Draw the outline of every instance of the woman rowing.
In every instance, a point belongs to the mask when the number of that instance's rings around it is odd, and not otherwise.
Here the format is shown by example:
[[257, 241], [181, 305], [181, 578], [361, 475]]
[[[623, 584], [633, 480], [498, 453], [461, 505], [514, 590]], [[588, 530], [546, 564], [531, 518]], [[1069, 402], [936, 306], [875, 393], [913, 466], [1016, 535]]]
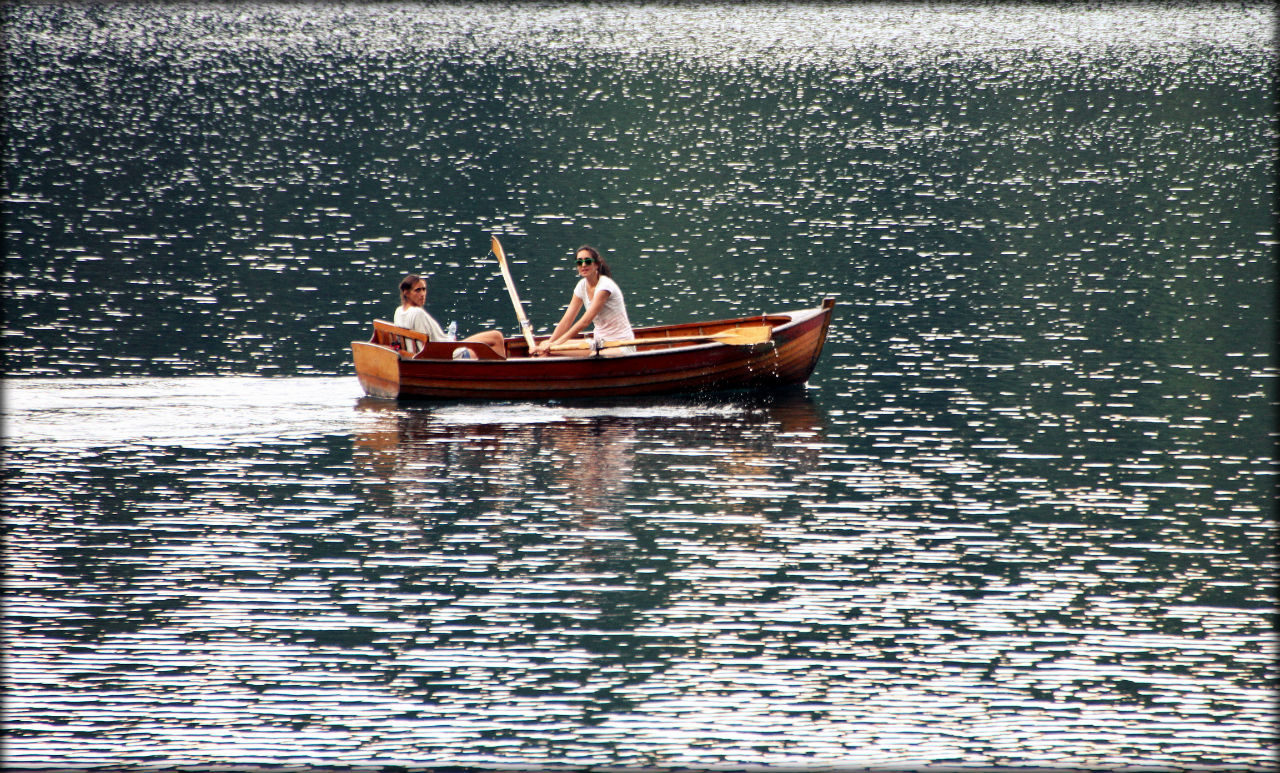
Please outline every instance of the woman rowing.
[[[575, 253], [575, 265], [580, 279], [574, 289], [566, 311], [550, 337], [537, 345], [533, 353], [538, 356], [545, 355], [556, 345], [573, 338], [594, 321], [594, 341], [597, 346], [610, 341], [629, 341], [635, 337], [628, 317], [621, 289], [611, 277], [611, 271], [595, 248], [583, 245]], [[635, 352], [634, 347], [620, 347], [614, 351], [621, 353]]]

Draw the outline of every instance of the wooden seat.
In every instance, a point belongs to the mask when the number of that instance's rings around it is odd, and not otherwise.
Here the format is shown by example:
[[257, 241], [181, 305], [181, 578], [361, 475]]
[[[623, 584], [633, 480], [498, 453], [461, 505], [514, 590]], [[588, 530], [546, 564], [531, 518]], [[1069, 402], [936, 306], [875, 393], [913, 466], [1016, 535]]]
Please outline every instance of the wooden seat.
[[475, 360], [500, 360], [504, 358], [491, 347], [485, 344], [467, 341], [447, 342], [431, 342], [426, 334], [413, 330], [400, 327], [383, 320], [373, 320], [374, 332], [370, 342], [399, 350], [402, 357], [411, 357], [415, 359], [452, 359], [455, 351], [460, 348], [471, 350]]

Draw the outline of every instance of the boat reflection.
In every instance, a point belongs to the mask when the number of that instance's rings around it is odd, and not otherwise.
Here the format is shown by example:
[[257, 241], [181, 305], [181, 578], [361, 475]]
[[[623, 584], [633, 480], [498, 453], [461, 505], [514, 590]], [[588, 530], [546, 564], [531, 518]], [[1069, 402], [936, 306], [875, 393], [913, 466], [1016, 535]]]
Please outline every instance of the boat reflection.
[[569, 707], [564, 718], [580, 723], [627, 709], [643, 685], [715, 647], [713, 630], [695, 634], [697, 617], [722, 613], [695, 604], [708, 584], [702, 565], [730, 572], [743, 555], [776, 554], [765, 531], [771, 520], [797, 515], [796, 490], [818, 463], [825, 432], [821, 414], [801, 396], [743, 403], [629, 402], [613, 405], [422, 406], [362, 399], [356, 407], [376, 417], [354, 440], [353, 462], [364, 477], [377, 535], [360, 564], [367, 587], [394, 587], [398, 603], [373, 596], [358, 611], [369, 619], [382, 619], [385, 687], [401, 697], [448, 710], [511, 710], [532, 700]]
[[767, 488], [783, 482], [773, 472], [784, 465], [790, 478], [817, 465], [825, 431], [820, 413], [805, 396], [792, 394], [732, 403], [628, 401], [623, 403], [585, 406], [511, 404], [478, 407], [454, 404], [430, 408], [374, 398], [359, 399], [356, 409], [376, 414], [379, 419], [354, 436], [354, 462], [386, 487], [395, 505], [447, 514], [451, 505], [489, 501], [495, 510], [510, 512], [517, 502], [529, 513], [571, 514], [584, 526], [604, 517], [645, 510], [654, 491], [693, 486], [705, 495], [707, 486], [730, 501], [744, 502], [732, 492], [746, 486]]

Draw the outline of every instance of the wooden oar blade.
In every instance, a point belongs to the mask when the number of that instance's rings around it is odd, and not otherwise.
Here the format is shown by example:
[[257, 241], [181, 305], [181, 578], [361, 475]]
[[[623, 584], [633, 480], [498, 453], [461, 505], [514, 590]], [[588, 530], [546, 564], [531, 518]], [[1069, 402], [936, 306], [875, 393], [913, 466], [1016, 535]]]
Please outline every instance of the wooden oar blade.
[[772, 327], [766, 324], [736, 328], [713, 336], [718, 341], [733, 345], [753, 345], [767, 342], [771, 339]]
[[506, 259], [504, 251], [496, 236], [491, 235], [491, 249], [498, 261], [500, 270], [517, 316], [523, 336], [530, 351], [534, 348], [535, 344], [532, 327], [525, 313]]

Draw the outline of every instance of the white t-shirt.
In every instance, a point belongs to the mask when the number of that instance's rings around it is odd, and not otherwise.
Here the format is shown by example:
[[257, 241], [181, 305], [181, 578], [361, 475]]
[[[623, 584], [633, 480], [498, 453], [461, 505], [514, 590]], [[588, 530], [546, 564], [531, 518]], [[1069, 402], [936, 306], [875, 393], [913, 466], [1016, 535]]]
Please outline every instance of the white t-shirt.
[[[426, 334], [431, 342], [451, 340], [445, 333], [437, 321], [428, 314], [422, 306], [399, 306], [394, 313], [393, 322], [396, 326], [413, 330]], [[409, 341], [411, 353], [415, 353], [422, 348], [417, 341]]]
[[[610, 277], [600, 276], [595, 289], [595, 293], [608, 292], [607, 300], [594, 319], [594, 337], [601, 342], [609, 341], [632, 340], [634, 336], [619, 286]], [[574, 295], [581, 299], [586, 308], [590, 307], [592, 300], [586, 278], [580, 280], [574, 290]]]

